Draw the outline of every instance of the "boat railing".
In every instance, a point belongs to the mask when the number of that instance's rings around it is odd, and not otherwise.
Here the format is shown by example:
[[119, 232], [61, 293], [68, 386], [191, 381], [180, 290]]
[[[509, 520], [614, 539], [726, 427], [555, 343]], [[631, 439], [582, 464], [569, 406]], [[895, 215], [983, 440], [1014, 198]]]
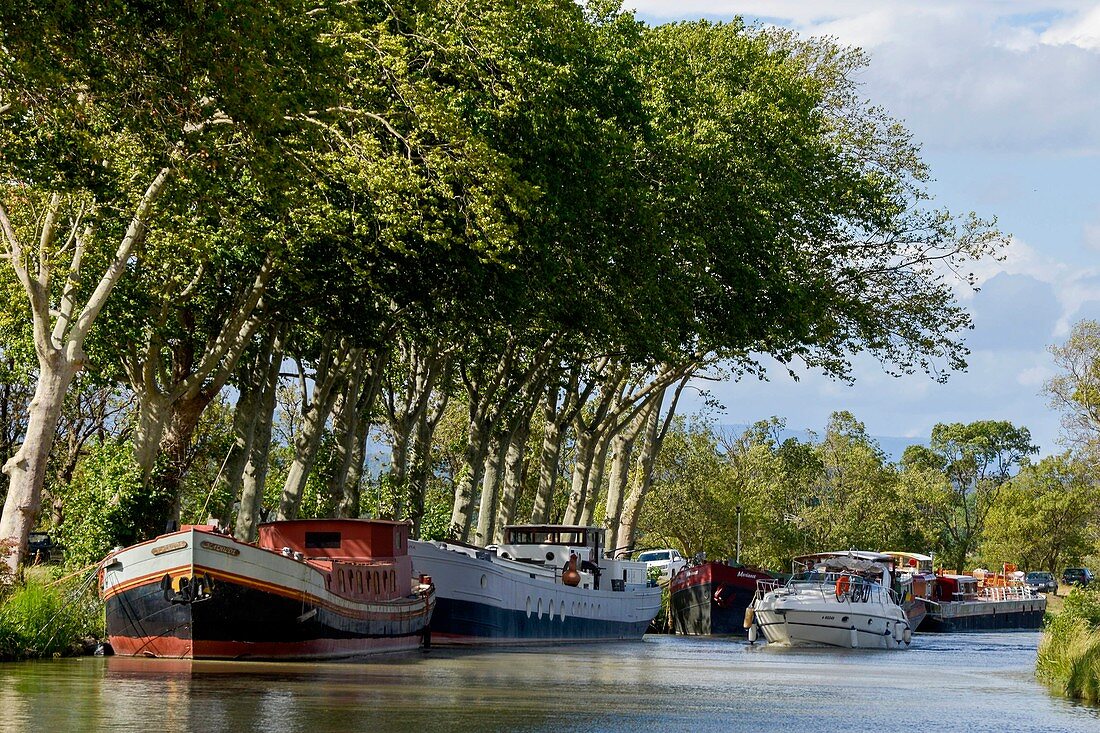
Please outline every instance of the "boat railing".
[[1008, 585], [1002, 585], [986, 586], [980, 589], [978, 596], [979, 600], [995, 601], [1016, 600], [1029, 600], [1034, 598], [1032, 590], [1024, 584], [1012, 584]]
[[[823, 601], [831, 599], [853, 603], [876, 603], [886, 605], [899, 605], [898, 596], [893, 590], [867, 580], [859, 576], [840, 573], [810, 573], [793, 576], [784, 587], [801, 594], [809, 593], [815, 595], [820, 594]], [[761, 580], [757, 582], [757, 597], [778, 587], [778, 581], [767, 581]]]

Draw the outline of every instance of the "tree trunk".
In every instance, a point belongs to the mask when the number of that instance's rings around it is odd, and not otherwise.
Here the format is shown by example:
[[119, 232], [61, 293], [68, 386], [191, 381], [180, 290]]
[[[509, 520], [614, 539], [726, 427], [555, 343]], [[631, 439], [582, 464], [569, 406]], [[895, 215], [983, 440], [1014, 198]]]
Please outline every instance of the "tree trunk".
[[334, 352], [322, 356], [315, 378], [313, 395], [306, 407], [302, 429], [294, 441], [294, 457], [282, 493], [278, 516], [279, 520], [297, 519], [305, 485], [321, 444], [325, 426], [341, 386], [345, 382], [349, 363], [357, 356], [356, 351], [343, 341]]
[[474, 543], [482, 547], [491, 543], [493, 535], [493, 527], [497, 512], [503, 455], [507, 448], [507, 443], [503, 436], [496, 434], [490, 439], [483, 472], [477, 527]]
[[335, 448], [338, 465], [335, 474], [331, 477], [328, 488], [329, 502], [333, 515], [339, 516], [344, 499], [349, 475], [352, 471], [352, 465], [356, 458], [362, 461], [362, 454], [357, 450], [360, 418], [359, 407], [359, 399], [366, 366], [360, 365], [355, 367], [344, 389], [340, 391], [334, 404], [332, 415], [332, 429], [335, 440]]
[[659, 409], [659, 402], [653, 401], [639, 412], [626, 430], [613, 438], [611, 445], [611, 471], [609, 477], [607, 499], [605, 510], [604, 525], [607, 529], [608, 555], [614, 557], [619, 547], [617, 543], [620, 530], [624, 499], [629, 481], [631, 458], [637, 438], [652, 412]]
[[597, 438], [594, 434], [587, 430], [581, 430], [577, 433], [575, 462], [573, 468], [570, 495], [563, 521], [565, 525], [576, 525], [579, 521], [583, 510], [589, 478], [595, 457]]
[[466, 454], [466, 466], [456, 486], [449, 535], [451, 539], [463, 541], [468, 540], [473, 514], [473, 504], [476, 486], [481, 482], [485, 459], [488, 449], [488, 438], [479, 420], [470, 418]]
[[338, 516], [345, 518], [356, 518], [360, 516], [362, 478], [366, 453], [366, 445], [369, 438], [374, 410], [382, 386], [382, 373], [388, 354], [383, 351], [378, 351], [364, 379], [356, 403], [357, 414], [355, 440], [342, 487], [342, 494], [338, 509]]
[[634, 548], [637, 522], [646, 495], [652, 483], [652, 476], [655, 460], [674, 417], [681, 394], [691, 375], [691, 370], [685, 370], [681, 378], [663, 420], [659, 412], [668, 386], [661, 387], [652, 398], [652, 410], [646, 422], [644, 443], [639, 457], [634, 486], [624, 506], [619, 534], [616, 539], [616, 547]]
[[273, 346], [270, 362], [262, 379], [262, 391], [258, 406], [254, 433], [242, 479], [241, 495], [234, 535], [238, 540], [250, 542], [256, 539], [264, 495], [273, 422], [279, 378], [283, 357], [283, 342], [278, 338]]
[[[233, 434], [234, 442], [219, 479], [220, 493], [236, 498], [241, 496], [244, 471], [248, 463], [254, 441], [269, 368], [276, 346], [277, 334], [274, 328], [265, 338], [259, 351], [244, 372], [239, 387], [239, 397], [234, 411]], [[225, 525], [229, 527], [232, 520], [232, 500], [225, 513]]]
[[423, 412], [418, 423], [412, 453], [410, 479], [410, 519], [413, 523], [413, 537], [419, 539], [425, 506], [425, 501], [432, 464], [432, 439], [434, 432], [446, 409], [449, 399], [448, 395], [445, 391], [438, 394], [433, 407]]
[[0, 550], [7, 568], [14, 576], [25, 553], [29, 534], [38, 518], [41, 500], [41, 488], [45, 483], [48, 461], [67, 389], [80, 368], [81, 362], [68, 359], [63, 353], [55, 353], [44, 359], [40, 358], [39, 376], [34, 395], [29, 407], [29, 419], [23, 443], [17, 452], [4, 464], [3, 471], [10, 479], [0, 524]]
[[499, 516], [494, 526], [493, 543], [500, 544], [504, 539], [504, 528], [512, 523], [517, 501], [522, 488], [525, 462], [526, 446], [530, 431], [529, 415], [527, 420], [523, 420], [514, 428], [505, 454]]
[[578, 523], [583, 526], [591, 525], [595, 511], [596, 504], [602, 493], [603, 478], [605, 471], [611, 436], [609, 430], [605, 430], [605, 434], [600, 434], [596, 439], [596, 447], [593, 454], [593, 463], [588, 473], [585, 495], [585, 500], [582, 505], [583, 509]]
[[134, 433], [134, 457], [137, 464], [142, 469], [144, 482], [148, 483], [152, 476], [162, 439], [172, 418], [171, 400], [154, 388], [150, 390], [138, 390], [137, 385], [133, 385], [138, 404], [137, 424]]
[[[165, 458], [164, 468], [154, 478], [158, 486], [165, 492], [166, 502], [164, 518], [165, 526], [179, 526], [181, 515], [181, 503], [183, 480], [193, 459], [191, 452], [191, 441], [203, 412], [216, 394], [203, 391], [192, 397], [179, 400], [172, 406], [172, 414], [162, 439], [158, 453]], [[207, 517], [195, 517], [196, 521], [201, 522], [205, 521]], [[148, 530], [155, 533], [160, 527], [149, 527]]]
[[548, 405], [544, 410], [546, 416], [539, 460], [539, 479], [530, 520], [533, 524], [543, 524], [549, 522], [553, 508], [553, 498], [558, 481], [561, 447], [565, 433], [564, 427], [559, 423], [552, 407]]
[[405, 499], [408, 492], [408, 473], [412, 436], [411, 432], [393, 433], [391, 441], [390, 464], [387, 474], [387, 479], [392, 501], [392, 518], [398, 518], [405, 504]]

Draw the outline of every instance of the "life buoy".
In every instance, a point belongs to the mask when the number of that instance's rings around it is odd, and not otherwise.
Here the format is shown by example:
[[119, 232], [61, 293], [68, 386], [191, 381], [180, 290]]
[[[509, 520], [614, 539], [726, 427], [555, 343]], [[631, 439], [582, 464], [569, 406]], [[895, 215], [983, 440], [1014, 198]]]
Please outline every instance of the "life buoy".
[[850, 578], [846, 575], [842, 575], [837, 579], [835, 587], [835, 595], [838, 601], [842, 600], [848, 593], [851, 587]]

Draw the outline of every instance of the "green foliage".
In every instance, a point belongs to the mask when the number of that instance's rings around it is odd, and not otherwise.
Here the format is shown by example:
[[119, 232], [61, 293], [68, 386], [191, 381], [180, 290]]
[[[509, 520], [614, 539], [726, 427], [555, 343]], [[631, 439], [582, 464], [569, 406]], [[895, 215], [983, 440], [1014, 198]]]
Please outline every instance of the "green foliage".
[[916, 505], [930, 520], [938, 537], [934, 549], [946, 566], [962, 572], [981, 542], [987, 525], [987, 517], [1013, 471], [1028, 463], [1028, 456], [1039, 451], [1032, 443], [1029, 430], [1004, 421], [978, 421], [968, 424], [938, 424], [933, 428], [930, 446], [912, 445], [903, 453], [902, 464]]
[[736, 550], [737, 509], [741, 510], [743, 562], [779, 569], [786, 568], [794, 555], [830, 549], [925, 549], [929, 536], [922, 517], [906, 496], [895, 469], [850, 413], [834, 413], [820, 443], [779, 438], [784, 423], [776, 419], [758, 423], [734, 441], [715, 434], [707, 424], [680, 421], [667, 437], [654, 475], [654, 486], [639, 524], [648, 547], [670, 543], [690, 555], [703, 551], [712, 557], [734, 557]]
[[1100, 489], [1095, 480], [1095, 467], [1081, 455], [1067, 454], [1045, 458], [1037, 464], [1026, 466], [1004, 486], [989, 512], [980, 553], [984, 567], [997, 567], [1003, 562], [1011, 562], [1022, 568], [1047, 570], [1057, 575], [1065, 566], [1078, 564], [1098, 550], [1096, 531], [1100, 524]]
[[135, 463], [131, 446], [127, 441], [108, 440], [92, 444], [88, 452], [79, 462], [70, 485], [60, 490], [65, 512], [57, 533], [58, 540], [65, 549], [66, 564], [79, 567], [101, 560], [113, 547], [126, 546], [149, 539], [164, 528], [163, 507], [167, 497], [152, 487], [143, 486], [141, 469]]
[[433, 484], [429, 489], [425, 497], [425, 508], [420, 527], [420, 539], [431, 540], [443, 540], [448, 539], [453, 501], [453, 489]]
[[1066, 599], [1064, 609], [1048, 626], [1039, 647], [1036, 673], [1038, 678], [1063, 695], [1095, 704], [1100, 702], [1100, 589], [1088, 589], [1075, 588]]
[[1052, 346], [1049, 350], [1055, 363], [1062, 371], [1045, 384], [1045, 390], [1051, 401], [1051, 406], [1062, 412], [1062, 425], [1065, 436], [1072, 444], [1087, 452], [1100, 453], [1100, 356], [1100, 323], [1092, 320], [1083, 320], [1075, 324], [1067, 342], [1060, 346]]
[[95, 583], [86, 579], [70, 580], [63, 584], [47, 583], [43, 580], [31, 580], [0, 601], [0, 659], [14, 659], [56, 656], [82, 652], [81, 642], [87, 638], [101, 638], [104, 633], [102, 602], [95, 595]]

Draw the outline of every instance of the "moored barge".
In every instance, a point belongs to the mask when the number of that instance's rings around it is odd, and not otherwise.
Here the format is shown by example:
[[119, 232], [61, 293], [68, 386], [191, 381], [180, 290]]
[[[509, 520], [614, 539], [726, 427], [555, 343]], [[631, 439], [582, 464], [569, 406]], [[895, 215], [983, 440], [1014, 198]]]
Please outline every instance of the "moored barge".
[[408, 549], [408, 524], [378, 520], [299, 520], [261, 524], [258, 544], [242, 543], [207, 526], [191, 526], [112, 553], [100, 564], [99, 587], [106, 606], [107, 633], [115, 653], [123, 655], [199, 659], [327, 659], [415, 649], [420, 644], [434, 609], [435, 595], [429, 579], [413, 579]]
[[723, 562], [711, 561], [685, 567], [673, 576], [669, 584], [669, 611], [673, 633], [689, 635], [745, 635], [747, 631], [744, 622], [746, 609], [752, 602], [760, 580], [772, 580], [776, 577], [765, 571]]
[[595, 526], [521, 525], [505, 527], [505, 543], [488, 549], [455, 542], [411, 541], [410, 552], [415, 572], [430, 575], [437, 590], [437, 606], [432, 621], [432, 644], [462, 646], [551, 644], [630, 640], [640, 640], [661, 606], [661, 589], [647, 579], [645, 563], [604, 558], [604, 529]]
[[1022, 582], [991, 579], [981, 582], [974, 576], [943, 573], [938, 575], [933, 588], [933, 598], [929, 604], [929, 611], [918, 631], [923, 632], [950, 632], [1016, 630], [1036, 630], [1041, 628], [1046, 608], [1046, 597], [1033, 592]]

